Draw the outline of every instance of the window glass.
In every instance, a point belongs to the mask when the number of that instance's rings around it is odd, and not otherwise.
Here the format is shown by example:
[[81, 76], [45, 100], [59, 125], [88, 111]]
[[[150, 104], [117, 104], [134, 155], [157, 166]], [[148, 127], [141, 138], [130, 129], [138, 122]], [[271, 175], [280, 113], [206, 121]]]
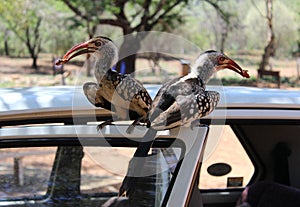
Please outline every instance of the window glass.
[[251, 161], [245, 150], [234, 133], [229, 125], [221, 126], [215, 125], [211, 125], [209, 133], [207, 143], [204, 154], [203, 162], [200, 173], [199, 189], [214, 189], [223, 188], [238, 187], [242, 187], [246, 186], [249, 182], [254, 173], [254, 166]]
[[[82, 161], [81, 176], [81, 193], [85, 194], [110, 193], [118, 193], [120, 186], [127, 171], [128, 164], [136, 149], [137, 148], [115, 147], [84, 147], [84, 157]], [[168, 148], [164, 155], [160, 149], [156, 148], [151, 150], [149, 160], [146, 161], [143, 167], [144, 173], [148, 175], [138, 181], [138, 188], [142, 188], [140, 196], [138, 191], [136, 197], [146, 199], [149, 197], [154, 206], [160, 206], [171, 181], [172, 177], [172, 172], [175, 168], [178, 160], [175, 158], [179, 158], [182, 151], [180, 148]], [[166, 159], [171, 164], [169, 169]]]
[[20, 197], [34, 197], [46, 194], [48, 183], [54, 160], [56, 151], [56, 147], [36, 147], [32, 148], [22, 148], [0, 149], [0, 199], [6, 199]]
[[[122, 180], [125, 173], [126, 165], [134, 152], [135, 148], [123, 148], [101, 147], [85, 147], [85, 151], [84, 156], [82, 161], [81, 176], [81, 189], [80, 187], [82, 193], [91, 193], [114, 192], [118, 192]], [[117, 163], [121, 160], [125, 165], [120, 165]]]

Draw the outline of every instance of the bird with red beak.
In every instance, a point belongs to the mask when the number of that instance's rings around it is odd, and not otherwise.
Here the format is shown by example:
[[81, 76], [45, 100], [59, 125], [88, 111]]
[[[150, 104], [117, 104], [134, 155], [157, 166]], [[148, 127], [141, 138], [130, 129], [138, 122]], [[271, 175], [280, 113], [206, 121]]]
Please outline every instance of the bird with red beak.
[[185, 125], [193, 127], [200, 124], [199, 119], [209, 114], [214, 110], [218, 103], [221, 95], [215, 91], [206, 91], [206, 85], [212, 76], [217, 72], [221, 70], [227, 69], [231, 70], [248, 79], [250, 76], [247, 71], [242, 69], [237, 63], [222, 53], [211, 50], [200, 54], [191, 68], [191, 72], [185, 76], [171, 80], [162, 86], [154, 99], [150, 109], [147, 114], [147, 125], [149, 128], [147, 132], [142, 139], [131, 161], [130, 161], [127, 173], [119, 190], [119, 195], [131, 198], [135, 191], [135, 187], [139, 177], [142, 177], [142, 171], [145, 160], [140, 157], [146, 157], [156, 136], [157, 131], [175, 128]]
[[127, 132], [130, 133], [135, 125], [141, 121], [145, 121], [145, 118], [152, 102], [151, 98], [147, 91], [142, 84], [142, 83], [131, 76], [126, 74], [121, 74], [111, 69], [118, 61], [118, 50], [113, 41], [106, 37], [99, 36], [73, 46], [69, 51], [68, 50], [61, 60], [58, 60], [56, 64], [64, 64], [78, 56], [89, 53], [95, 57], [96, 61], [94, 65], [95, 76], [97, 80], [97, 83], [91, 82], [85, 83], [82, 87], [87, 98], [94, 106], [104, 108], [113, 112], [115, 116], [114, 118], [98, 125], [98, 130], [102, 129], [106, 125], [118, 120], [134, 120], [133, 124], [128, 128]]

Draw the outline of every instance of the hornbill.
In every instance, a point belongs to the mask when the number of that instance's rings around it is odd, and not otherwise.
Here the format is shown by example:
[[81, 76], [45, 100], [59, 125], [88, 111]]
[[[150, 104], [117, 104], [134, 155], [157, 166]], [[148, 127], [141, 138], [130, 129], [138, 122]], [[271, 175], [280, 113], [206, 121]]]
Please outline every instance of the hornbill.
[[157, 131], [169, 129], [185, 125], [195, 126], [199, 123], [199, 119], [207, 115], [212, 112], [218, 103], [220, 96], [218, 92], [214, 91], [206, 91], [206, 85], [210, 78], [217, 72], [225, 68], [230, 69], [244, 77], [248, 78], [250, 77], [246, 70], [244, 70], [235, 62], [224, 54], [211, 50], [200, 54], [191, 68], [191, 72], [185, 76], [171, 80], [162, 86], [154, 99], [146, 117], [148, 130], [142, 139], [132, 159], [129, 164], [127, 173], [119, 190], [119, 196], [126, 196], [130, 198], [133, 194], [138, 177], [141, 176], [141, 169], [145, 161], [140, 157], [146, 157], [156, 135]]
[[97, 128], [99, 130], [114, 120], [134, 120], [131, 126], [128, 127], [127, 132], [130, 133], [136, 124], [141, 121], [145, 121], [146, 115], [150, 107], [152, 100], [146, 89], [143, 86], [141, 82], [126, 74], [121, 74], [111, 69], [118, 59], [118, 50], [115, 44], [108, 37], [99, 36], [78, 44], [72, 47], [63, 57], [63, 58], [57, 61], [57, 65], [63, 64], [80, 55], [88, 53], [92, 53], [96, 56], [95, 69], [95, 76], [98, 83], [88, 82], [83, 85], [84, 93], [89, 101], [96, 107], [100, 107], [115, 112], [116, 118], [101, 123]]

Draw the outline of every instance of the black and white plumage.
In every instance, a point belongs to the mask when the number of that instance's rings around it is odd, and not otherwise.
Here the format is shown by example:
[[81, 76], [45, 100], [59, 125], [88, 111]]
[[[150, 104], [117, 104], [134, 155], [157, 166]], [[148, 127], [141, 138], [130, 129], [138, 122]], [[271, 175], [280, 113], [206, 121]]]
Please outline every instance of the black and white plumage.
[[156, 130], [162, 130], [171, 129], [176, 127], [185, 125], [190, 124], [195, 120], [207, 115], [215, 108], [219, 100], [219, 93], [214, 91], [205, 91], [205, 86], [199, 77], [189, 77], [176, 79], [167, 83], [166, 83], [165, 87], [161, 88], [157, 94], [155, 100], [152, 105], [152, 107], [148, 113], [149, 122], [149, 127], [150, 127]]
[[90, 82], [85, 83], [83, 87], [84, 93], [89, 101], [96, 107], [100, 107], [115, 112], [116, 117], [103, 123], [98, 126], [98, 130], [102, 128], [113, 121], [122, 120], [135, 120], [132, 125], [127, 129], [130, 133], [134, 125], [141, 121], [145, 121], [146, 116], [152, 102], [151, 98], [147, 91], [140, 82], [129, 75], [125, 74], [121, 74], [110, 69], [116, 64], [118, 57], [118, 50], [114, 43], [108, 38], [99, 36], [82, 43], [78, 44], [71, 48], [57, 64], [63, 64], [77, 56], [88, 53], [92, 53], [96, 58], [94, 67], [95, 69], [95, 76], [98, 83]]
[[[183, 77], [172, 80], [166, 83], [161, 87], [153, 101], [153, 102], [147, 116], [149, 130], [142, 139], [142, 140], [134, 155], [134, 156], [129, 165], [127, 175], [134, 175], [139, 176], [141, 167], [143, 164], [143, 159], [133, 159], [137, 157], [146, 157], [149, 151], [158, 130], [164, 130], [182, 126], [185, 125], [193, 125], [199, 119], [207, 115], [213, 111], [217, 105], [220, 98], [219, 93], [214, 91], [206, 91], [206, 85], [210, 78], [218, 71], [226, 68], [230, 69], [244, 77], [248, 78], [250, 77], [246, 70], [244, 70], [236, 63], [225, 55], [215, 51], [206, 51], [197, 58], [189, 74]], [[119, 195], [125, 195], [130, 198], [134, 191], [136, 179], [139, 178], [126, 176], [119, 191]]]
[[227, 68], [236, 72], [245, 77], [250, 78], [246, 70], [244, 70], [232, 60], [223, 54], [212, 50], [203, 53], [198, 57], [191, 69], [191, 72], [186, 76], [172, 80], [164, 84], [158, 92], [147, 115], [149, 122], [148, 126], [156, 130], [162, 130], [174, 128], [179, 126], [191, 124], [194, 121], [207, 115], [213, 111], [217, 104], [220, 98], [219, 92], [213, 91], [206, 91], [206, 84], [214, 74], [220, 70]]

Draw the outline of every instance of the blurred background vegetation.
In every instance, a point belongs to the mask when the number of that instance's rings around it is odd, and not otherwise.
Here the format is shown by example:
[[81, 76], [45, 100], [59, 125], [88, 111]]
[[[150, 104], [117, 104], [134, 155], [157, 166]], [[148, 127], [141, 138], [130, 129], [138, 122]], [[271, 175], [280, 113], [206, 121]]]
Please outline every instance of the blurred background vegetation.
[[[172, 0], [168, 1], [158, 0], [61, 0], [0, 0], [0, 53], [1, 57], [0, 68], [0, 74], [24, 73], [33, 75], [34, 79], [21, 85], [36, 85], [34, 80], [41, 80], [41, 75], [51, 74], [52, 59], [60, 57], [71, 47], [77, 43], [98, 35], [107, 36], [114, 40], [126, 34], [138, 42], [134, 45], [124, 40], [120, 47], [120, 52], [129, 48], [136, 51], [140, 48], [139, 41], [147, 37], [139, 36], [137, 32], [146, 31], [163, 31], [176, 34], [183, 37], [197, 45], [202, 50], [214, 49], [220, 50], [232, 56], [242, 65], [255, 71], [259, 68], [270, 42], [270, 38], [273, 34], [275, 38], [272, 44], [271, 63], [268, 59], [265, 70], [282, 70], [286, 68], [293, 68], [294, 74], [289, 76], [282, 75], [282, 83], [288, 83], [292, 86], [297, 86], [299, 74], [296, 73], [296, 58], [300, 52], [300, 2], [293, 0], [280, 1], [276, 0]], [[137, 63], [135, 55], [126, 59], [128, 73], [134, 72], [135, 68], [144, 67], [143, 63]], [[0, 87], [10, 87], [15, 85], [14, 78], [19, 82], [23, 80], [15, 76], [9, 76], [6, 80], [1, 74]], [[271, 1], [272, 7], [271, 14], [272, 28], [268, 27], [268, 5]], [[160, 67], [167, 71], [169, 67], [182, 67], [175, 64], [160, 63]], [[227, 84], [234, 83], [233, 77], [223, 78]], [[91, 76], [92, 72], [88, 67], [84, 75]], [[194, 58], [184, 54], [179, 54], [184, 58], [192, 60]], [[257, 81], [253, 77], [248, 84], [252, 85]], [[80, 66], [80, 63], [74, 63], [73, 69]], [[163, 42], [156, 47], [164, 47]], [[136, 74], [142, 76], [148, 76], [144, 73]], [[265, 80], [272, 82], [272, 77]], [[51, 83], [43, 81], [46, 85]]]

